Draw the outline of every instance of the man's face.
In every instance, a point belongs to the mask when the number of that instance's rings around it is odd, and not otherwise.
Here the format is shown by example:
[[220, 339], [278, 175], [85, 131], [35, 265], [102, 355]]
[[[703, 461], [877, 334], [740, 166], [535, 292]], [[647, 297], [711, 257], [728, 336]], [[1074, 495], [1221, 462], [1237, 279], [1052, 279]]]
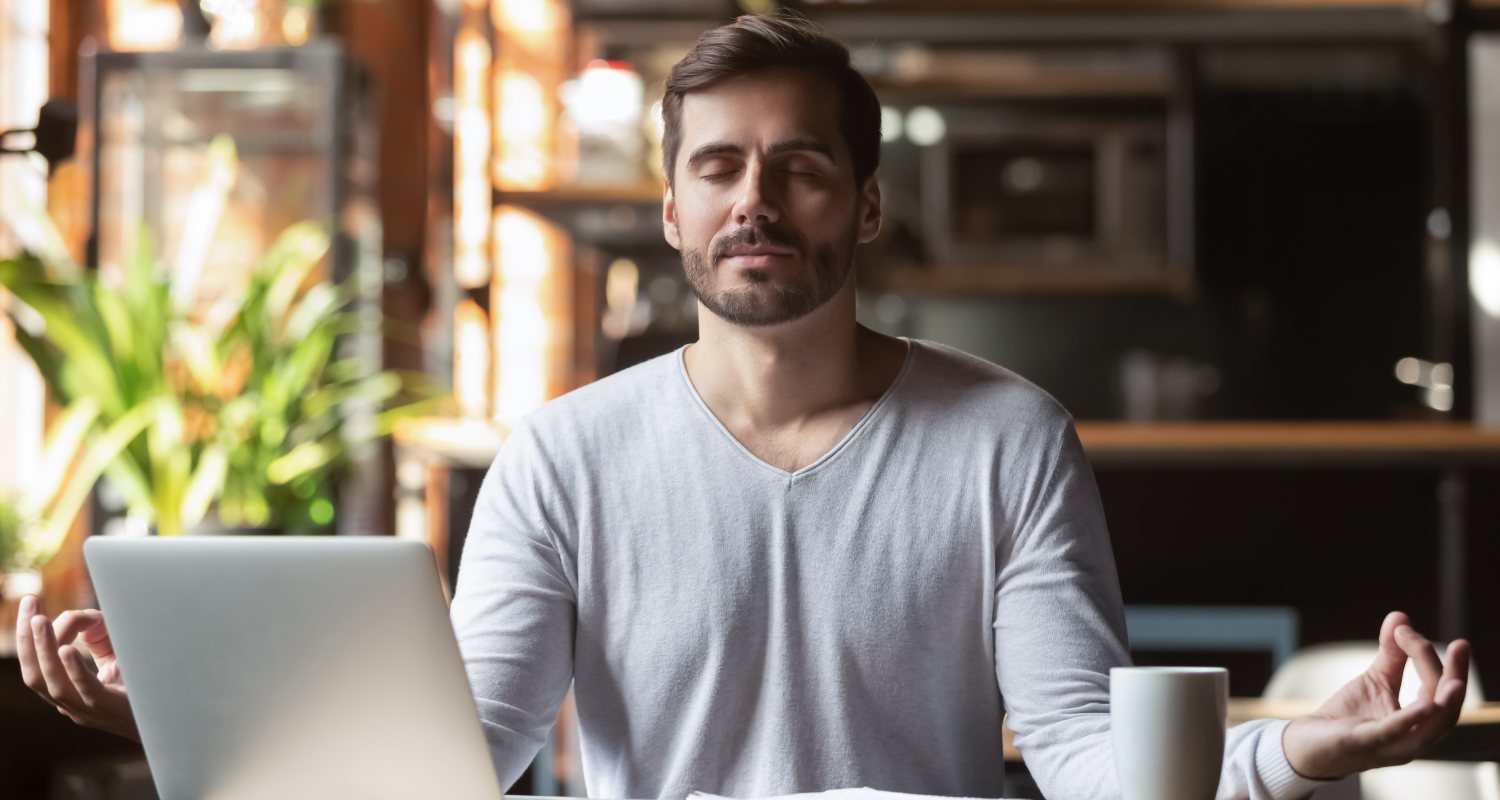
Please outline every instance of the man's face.
[[745, 326], [773, 325], [798, 319], [824, 304], [849, 278], [856, 244], [873, 240], [879, 228], [879, 193], [874, 175], [861, 187], [855, 187], [850, 152], [839, 129], [837, 93], [831, 82], [798, 72], [780, 71], [736, 77], [684, 97], [681, 120], [682, 139], [664, 206], [665, 238], [682, 253], [687, 280], [705, 308], [726, 321]]

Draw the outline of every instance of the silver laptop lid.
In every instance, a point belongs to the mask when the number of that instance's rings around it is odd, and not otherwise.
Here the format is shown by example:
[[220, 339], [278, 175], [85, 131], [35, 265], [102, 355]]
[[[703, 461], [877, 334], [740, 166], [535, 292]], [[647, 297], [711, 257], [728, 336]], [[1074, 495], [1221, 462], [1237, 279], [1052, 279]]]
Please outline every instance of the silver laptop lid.
[[215, 537], [90, 538], [84, 549], [158, 791], [163, 800], [342, 798], [497, 798], [501, 795], [451, 628], [430, 549], [421, 543], [380, 537]]

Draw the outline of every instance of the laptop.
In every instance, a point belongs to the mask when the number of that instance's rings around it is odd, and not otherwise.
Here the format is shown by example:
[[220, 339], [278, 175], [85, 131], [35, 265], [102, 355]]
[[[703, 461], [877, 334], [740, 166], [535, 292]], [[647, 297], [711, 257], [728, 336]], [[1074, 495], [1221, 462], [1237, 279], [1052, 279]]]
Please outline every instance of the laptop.
[[162, 800], [287, 800], [451, 798], [498, 798], [502, 796], [453, 634], [431, 551], [420, 542], [382, 537], [203, 536], [199, 537], [91, 537], [83, 547], [113, 643], [157, 790]]

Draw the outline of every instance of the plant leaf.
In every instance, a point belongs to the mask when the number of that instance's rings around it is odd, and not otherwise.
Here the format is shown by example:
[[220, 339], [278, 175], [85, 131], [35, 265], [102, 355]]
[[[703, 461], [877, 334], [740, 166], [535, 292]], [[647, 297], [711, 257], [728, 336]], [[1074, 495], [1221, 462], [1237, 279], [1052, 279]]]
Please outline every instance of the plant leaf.
[[65, 485], [56, 504], [50, 507], [38, 527], [38, 535], [28, 548], [30, 556], [37, 565], [45, 564], [58, 551], [91, 489], [105, 470], [119, 455], [150, 423], [156, 411], [151, 403], [133, 409], [112, 424], [100, 435], [89, 442], [84, 458]]
[[40, 517], [46, 508], [55, 502], [66, 483], [67, 477], [100, 413], [97, 401], [87, 397], [67, 407], [53, 423], [47, 433], [43, 446], [40, 479], [35, 492], [27, 499], [32, 506], [25, 509], [29, 517]]
[[[86, 291], [74, 296], [86, 310], [65, 303], [53, 292], [42, 291], [33, 285], [6, 286], [15, 296], [38, 314], [43, 320], [45, 344], [56, 351], [56, 369], [50, 371], [39, 361], [44, 376], [51, 374], [57, 379], [53, 388], [67, 403], [89, 394], [96, 397], [107, 415], [115, 419], [125, 411], [125, 404], [120, 396], [116, 371], [112, 365], [107, 338], [93, 335], [79, 324], [80, 319], [89, 315], [98, 318]], [[18, 338], [23, 332], [18, 325]]]
[[185, 491], [181, 508], [181, 516], [184, 526], [190, 526], [202, 521], [214, 499], [222, 492], [228, 467], [228, 457], [223, 447], [216, 445], [210, 445], [202, 453], [197, 467]]
[[291, 451], [271, 462], [267, 469], [267, 476], [274, 484], [286, 484], [327, 464], [335, 458], [340, 448], [329, 446], [322, 441], [304, 443], [295, 447]]
[[286, 319], [290, 308], [307, 279], [329, 248], [330, 240], [320, 223], [305, 221], [290, 225], [278, 238], [266, 255], [258, 272], [270, 283], [266, 299], [267, 318], [279, 327]]

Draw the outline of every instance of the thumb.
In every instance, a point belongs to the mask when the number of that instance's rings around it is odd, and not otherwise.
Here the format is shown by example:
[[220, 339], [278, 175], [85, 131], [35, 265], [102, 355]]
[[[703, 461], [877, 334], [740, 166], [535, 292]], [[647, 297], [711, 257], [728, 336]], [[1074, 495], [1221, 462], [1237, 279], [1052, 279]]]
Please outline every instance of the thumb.
[[62, 642], [71, 642], [75, 636], [83, 642], [96, 660], [110, 659], [114, 658], [114, 650], [101, 611], [86, 609], [66, 612], [58, 618], [56, 627], [58, 639]]

